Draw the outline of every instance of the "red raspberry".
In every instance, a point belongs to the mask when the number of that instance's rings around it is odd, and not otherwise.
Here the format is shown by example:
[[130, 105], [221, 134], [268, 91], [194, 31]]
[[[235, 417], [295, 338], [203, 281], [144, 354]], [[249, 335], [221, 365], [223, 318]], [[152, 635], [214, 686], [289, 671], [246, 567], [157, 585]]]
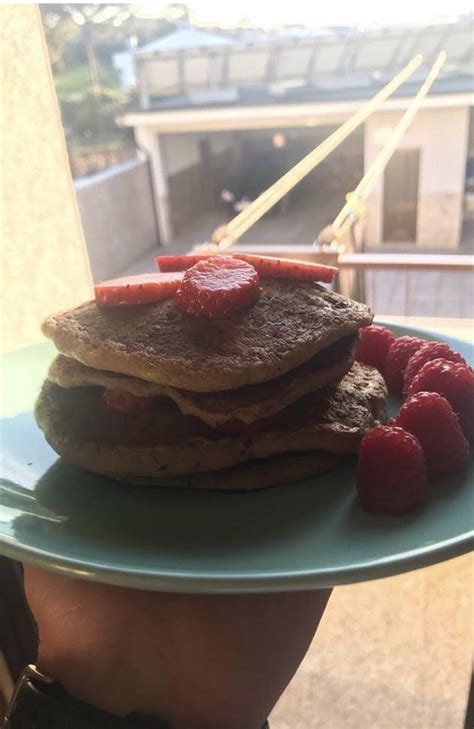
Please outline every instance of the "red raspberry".
[[358, 361], [377, 368], [382, 374], [383, 372], [388, 351], [391, 345], [395, 340], [395, 336], [388, 328], [381, 326], [374, 325], [361, 328], [359, 332], [359, 341], [356, 349], [355, 358]]
[[107, 409], [112, 411], [126, 413], [135, 413], [144, 411], [150, 408], [154, 400], [152, 397], [141, 397], [129, 392], [109, 389], [105, 389], [103, 396], [104, 403]]
[[425, 344], [425, 341], [415, 337], [407, 336], [402, 336], [394, 341], [390, 347], [386, 359], [384, 373], [385, 380], [390, 391], [397, 394], [401, 394], [402, 390], [404, 372], [410, 358], [419, 348]]
[[412, 355], [407, 365], [404, 376], [404, 394], [406, 395], [409, 385], [414, 377], [425, 363], [432, 360], [440, 358], [454, 362], [459, 362], [466, 365], [464, 358], [460, 354], [455, 352], [446, 343], [434, 342], [427, 342]]
[[463, 434], [457, 417], [450, 404], [446, 398], [435, 392], [420, 392], [407, 400], [401, 408], [396, 420], [396, 425], [408, 431], [416, 436], [422, 446], [430, 476], [433, 477], [458, 470], [465, 466], [469, 457], [469, 445]]
[[453, 409], [458, 416], [465, 435], [470, 439], [474, 439], [474, 373], [465, 364], [448, 361], [444, 359], [437, 359], [425, 363], [410, 383], [407, 393], [407, 398], [420, 391], [436, 392], [444, 396], [450, 403]]
[[427, 474], [425, 461], [421, 446], [416, 438], [399, 427], [377, 426], [368, 432], [361, 442], [356, 475], [356, 485], [359, 497], [364, 507], [370, 512], [392, 514], [403, 514], [415, 508], [425, 500], [427, 489]]
[[220, 318], [251, 305], [259, 298], [261, 292], [259, 275], [252, 265], [243, 261], [228, 257], [220, 256], [198, 262], [185, 272], [182, 283], [176, 294], [176, 300], [181, 309], [187, 313], [195, 316], [209, 319]]

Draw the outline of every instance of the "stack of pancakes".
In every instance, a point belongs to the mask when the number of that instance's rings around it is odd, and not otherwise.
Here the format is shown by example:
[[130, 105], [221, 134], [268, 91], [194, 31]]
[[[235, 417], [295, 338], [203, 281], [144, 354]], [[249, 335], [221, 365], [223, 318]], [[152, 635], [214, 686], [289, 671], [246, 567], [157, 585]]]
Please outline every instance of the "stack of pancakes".
[[[142, 306], [99, 308], [94, 301], [46, 320], [42, 328], [61, 353], [52, 364], [36, 406], [36, 418], [49, 443], [65, 459], [87, 469], [131, 482], [224, 489], [260, 488], [303, 478], [332, 468], [344, 454], [355, 453], [365, 432], [385, 418], [386, 388], [377, 370], [354, 362], [354, 351], [359, 328], [370, 324], [373, 316], [367, 306], [347, 299], [316, 284], [277, 279], [262, 280], [262, 294], [257, 303], [245, 310], [220, 320], [201, 320], [181, 313], [173, 299]], [[137, 413], [112, 412], [103, 401], [106, 388], [153, 399], [150, 407]]]

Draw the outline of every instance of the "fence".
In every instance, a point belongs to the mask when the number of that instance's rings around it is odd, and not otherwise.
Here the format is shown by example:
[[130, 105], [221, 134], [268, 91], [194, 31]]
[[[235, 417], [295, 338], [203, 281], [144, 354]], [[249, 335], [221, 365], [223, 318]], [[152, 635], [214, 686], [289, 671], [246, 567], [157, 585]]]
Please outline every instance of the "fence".
[[474, 255], [453, 255], [407, 254], [385, 253], [380, 254], [360, 253], [325, 253], [312, 246], [304, 245], [284, 246], [237, 244], [231, 249], [244, 252], [287, 257], [339, 266], [338, 286], [343, 294], [367, 303], [377, 315], [470, 318], [474, 318], [474, 289], [473, 285]]

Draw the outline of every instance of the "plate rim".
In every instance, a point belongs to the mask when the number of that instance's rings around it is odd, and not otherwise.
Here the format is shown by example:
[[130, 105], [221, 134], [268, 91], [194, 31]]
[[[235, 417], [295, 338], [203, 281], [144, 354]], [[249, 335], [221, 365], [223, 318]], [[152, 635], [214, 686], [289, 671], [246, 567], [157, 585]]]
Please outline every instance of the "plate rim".
[[289, 574], [272, 572], [255, 575], [219, 575], [207, 576], [176, 571], [148, 572], [132, 569], [125, 571], [117, 568], [88, 564], [87, 568], [79, 560], [63, 557], [58, 560], [56, 555], [45, 550], [18, 544], [8, 537], [0, 538], [1, 555], [53, 572], [98, 583], [164, 592], [223, 594], [259, 593], [319, 589], [382, 579], [429, 566], [466, 554], [474, 548], [474, 530], [456, 537], [380, 560], [365, 562], [349, 567], [299, 571]]
[[[314, 589], [318, 589], [385, 578], [425, 567], [460, 556], [472, 550], [474, 546], [474, 528], [457, 536], [384, 558], [362, 562], [355, 565], [332, 568], [311, 569], [288, 572], [263, 572], [253, 575], [235, 573], [231, 575], [217, 574], [209, 575], [163, 570], [159, 572], [130, 568], [125, 570], [117, 567], [96, 564], [58, 555], [47, 550], [19, 543], [13, 537], [0, 533], [0, 555], [68, 576], [105, 584], [155, 591], [166, 591], [186, 593], [257, 593]], [[407, 335], [421, 334], [439, 341], [448, 340], [452, 343], [458, 342], [473, 348], [473, 342], [464, 338], [440, 333], [428, 327], [414, 327], [377, 316], [373, 322], [401, 332]]]

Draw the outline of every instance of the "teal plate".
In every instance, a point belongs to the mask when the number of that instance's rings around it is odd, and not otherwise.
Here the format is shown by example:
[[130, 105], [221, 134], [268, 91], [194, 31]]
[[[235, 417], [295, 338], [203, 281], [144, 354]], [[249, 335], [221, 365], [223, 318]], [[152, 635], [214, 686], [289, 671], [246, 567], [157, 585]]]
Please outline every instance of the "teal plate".
[[[2, 362], [4, 399], [1, 441], [2, 463], [0, 486], [0, 553], [62, 573], [108, 583], [146, 589], [191, 592], [261, 592], [314, 588], [384, 577], [438, 562], [468, 551], [472, 545], [473, 507], [473, 469], [435, 483], [426, 507], [402, 518], [369, 515], [359, 506], [354, 489], [354, 458], [327, 475], [284, 486], [250, 493], [239, 492], [227, 493], [130, 486], [80, 470], [61, 461], [46, 443], [33, 418], [31, 407], [54, 351], [48, 342], [7, 355]], [[445, 337], [450, 346], [472, 361], [472, 344]], [[393, 326], [396, 335], [413, 334], [429, 339], [440, 339], [435, 333]], [[390, 402], [392, 415], [400, 403]]]

